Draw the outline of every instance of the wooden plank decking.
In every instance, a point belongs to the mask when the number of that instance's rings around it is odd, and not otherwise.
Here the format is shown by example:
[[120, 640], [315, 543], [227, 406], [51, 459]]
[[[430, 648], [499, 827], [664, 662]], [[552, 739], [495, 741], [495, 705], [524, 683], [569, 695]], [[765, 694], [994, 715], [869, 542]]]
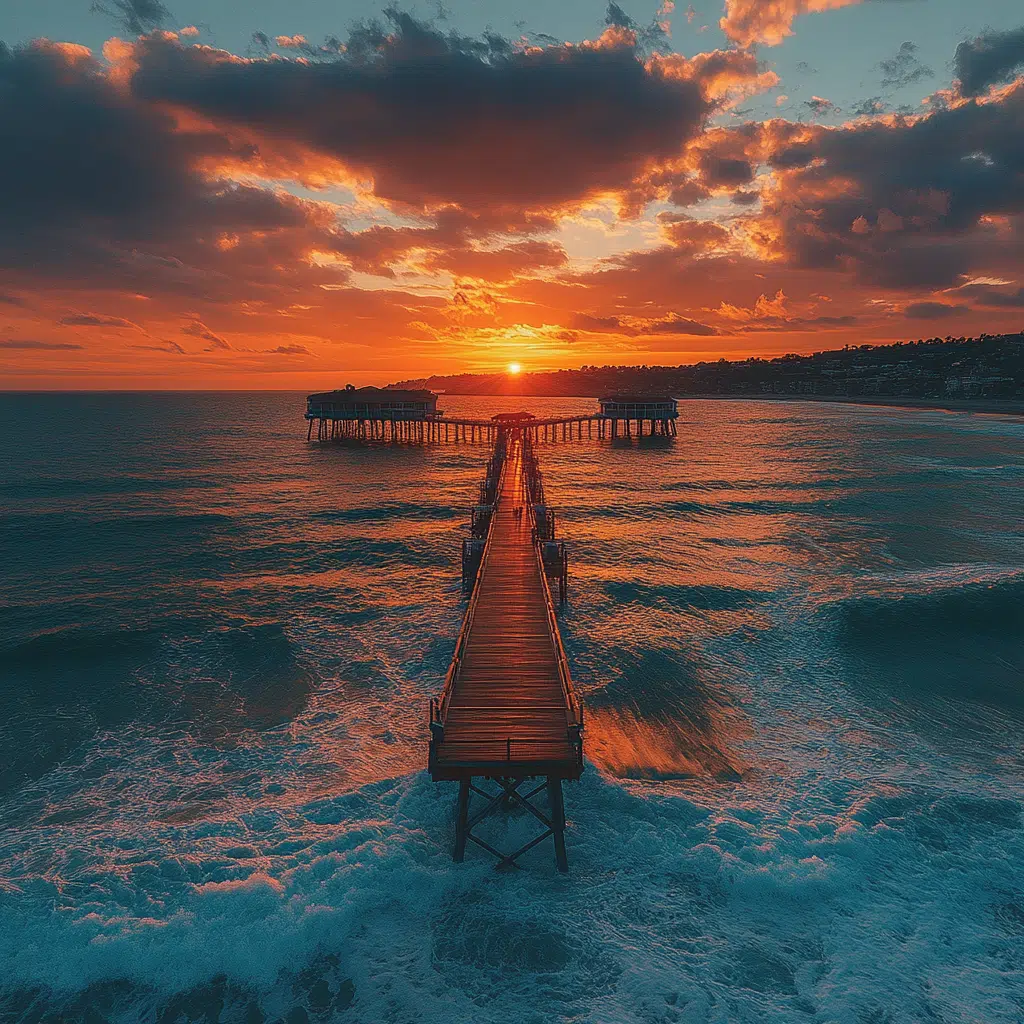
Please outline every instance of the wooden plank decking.
[[531, 534], [532, 523], [527, 513], [517, 518], [515, 508], [525, 506], [522, 441], [513, 437], [509, 445], [494, 512], [461, 643], [442, 703], [443, 739], [436, 745], [431, 767], [434, 779], [460, 779], [475, 775], [507, 776], [542, 775], [560, 778], [577, 778], [582, 768], [579, 726], [571, 695], [549, 591]]

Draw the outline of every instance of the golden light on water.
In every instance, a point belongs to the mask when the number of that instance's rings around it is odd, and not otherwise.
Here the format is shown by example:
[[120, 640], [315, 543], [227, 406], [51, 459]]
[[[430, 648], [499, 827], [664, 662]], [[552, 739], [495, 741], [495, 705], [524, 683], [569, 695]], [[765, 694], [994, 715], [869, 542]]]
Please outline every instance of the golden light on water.
[[516, 362], [510, 362], [508, 365], [508, 370], [509, 374], [516, 375], [520, 373], [522, 368], [520, 363]]

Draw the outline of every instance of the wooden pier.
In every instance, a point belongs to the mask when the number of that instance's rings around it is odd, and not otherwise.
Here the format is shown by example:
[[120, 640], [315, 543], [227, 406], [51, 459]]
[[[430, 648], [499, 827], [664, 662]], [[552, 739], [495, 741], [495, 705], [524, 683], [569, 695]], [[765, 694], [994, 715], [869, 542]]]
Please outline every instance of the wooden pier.
[[[574, 691], [558, 628], [553, 591], [565, 601], [568, 581], [566, 546], [555, 537], [555, 517], [544, 496], [543, 479], [533, 450], [539, 443], [599, 438], [617, 439], [648, 436], [676, 437], [677, 402], [668, 396], [625, 393], [601, 399], [598, 413], [540, 418], [526, 411], [499, 413], [488, 419], [447, 416], [437, 408], [437, 395], [431, 391], [349, 387], [307, 396], [307, 440], [330, 441], [435, 443], [440, 442], [488, 443], [494, 446], [471, 518], [471, 536], [463, 541], [462, 567], [469, 603], [441, 694], [430, 702], [428, 768], [434, 780], [459, 782], [453, 859], [462, 862], [469, 842], [492, 854], [503, 868], [549, 837], [553, 839], [557, 868], [568, 871], [562, 781], [578, 779], [583, 771], [583, 708]], [[511, 808], [523, 809], [539, 822], [543, 830], [515, 851], [502, 853], [477, 830], [489, 818]]]
[[[459, 781], [454, 859], [461, 862], [469, 841], [495, 856], [500, 866], [512, 866], [520, 855], [549, 837], [553, 838], [557, 867], [568, 871], [562, 780], [578, 779], [583, 769], [583, 708], [575, 694], [558, 628], [549, 575], [555, 576], [563, 600], [566, 582], [564, 549], [554, 539], [553, 518], [543, 499], [543, 481], [532, 450], [534, 427], [507, 421], [499, 430], [483, 491], [493, 493], [481, 555], [475, 568], [471, 597], [442, 693], [431, 702], [428, 767], [434, 781]], [[473, 831], [489, 816], [513, 805], [526, 809], [543, 826], [541, 832], [515, 852], [503, 853]], [[472, 812], [474, 795], [484, 802]], [[536, 804], [546, 792], [546, 807]]]

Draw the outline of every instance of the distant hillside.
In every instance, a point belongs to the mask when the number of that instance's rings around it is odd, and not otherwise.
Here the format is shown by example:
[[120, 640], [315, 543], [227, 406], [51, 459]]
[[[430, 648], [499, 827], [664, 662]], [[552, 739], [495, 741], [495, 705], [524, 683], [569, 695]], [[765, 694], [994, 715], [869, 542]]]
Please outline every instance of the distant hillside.
[[616, 392], [664, 392], [676, 397], [695, 395], [802, 395], [936, 399], [967, 398], [1024, 399], [1024, 333], [1012, 335], [984, 335], [979, 338], [939, 338], [881, 346], [862, 345], [805, 356], [789, 355], [773, 359], [723, 360], [676, 366], [583, 366], [579, 369], [509, 375], [505, 373], [437, 376], [395, 383], [392, 387], [424, 387], [449, 394], [572, 397], [597, 397]]

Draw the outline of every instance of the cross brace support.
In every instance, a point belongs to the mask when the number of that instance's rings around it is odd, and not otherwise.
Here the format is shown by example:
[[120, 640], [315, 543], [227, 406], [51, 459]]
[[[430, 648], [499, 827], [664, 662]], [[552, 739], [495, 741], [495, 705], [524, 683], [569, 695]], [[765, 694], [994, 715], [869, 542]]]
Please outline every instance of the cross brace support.
[[[550, 836], [554, 841], [556, 865], [559, 871], [564, 873], [569, 871], [564, 837], [565, 827], [564, 804], [560, 777], [549, 777], [525, 793], [519, 790], [536, 777], [511, 777], [494, 778], [501, 790], [497, 793], [481, 788], [470, 778], [460, 779], [453, 860], [462, 863], [469, 840], [495, 857], [499, 868], [515, 867], [515, 860]], [[516, 803], [534, 816], [543, 827], [543, 831], [513, 853], [504, 854], [473, 833], [473, 829], [488, 817]], [[542, 812], [532, 801], [547, 789], [549, 816]], [[470, 816], [470, 801], [472, 792], [488, 802]]]

